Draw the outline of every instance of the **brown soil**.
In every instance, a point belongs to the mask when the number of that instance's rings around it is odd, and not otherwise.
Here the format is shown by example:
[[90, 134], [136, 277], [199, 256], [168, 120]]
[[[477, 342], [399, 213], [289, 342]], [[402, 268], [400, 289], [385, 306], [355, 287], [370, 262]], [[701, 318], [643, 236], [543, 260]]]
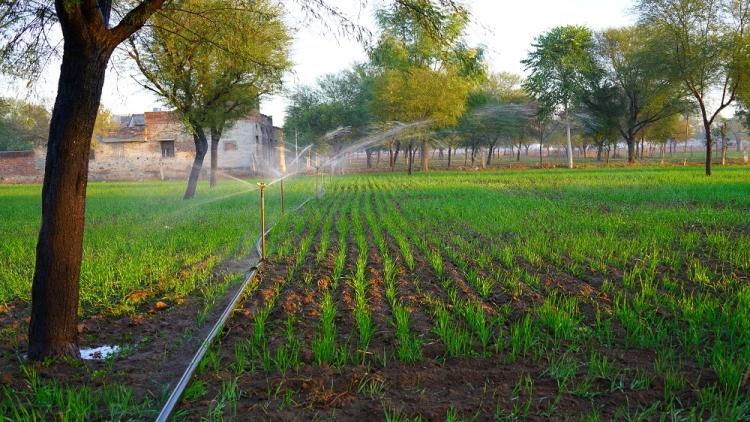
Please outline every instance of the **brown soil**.
[[[499, 306], [510, 305], [512, 311], [504, 323], [493, 328], [495, 335], [505, 338], [505, 346], [484, 355], [474, 338], [474, 353], [460, 357], [448, 357], [446, 347], [434, 331], [433, 307], [438, 302], [451, 311], [454, 323], [468, 331], [470, 327], [457, 311], [425, 257], [412, 242], [416, 266], [413, 272], [406, 268], [395, 240], [386, 228], [381, 226], [389, 254], [397, 263], [397, 296], [410, 312], [410, 328], [422, 341], [424, 359], [415, 363], [398, 362], [393, 317], [385, 295], [383, 276], [383, 259], [372, 238], [368, 238], [368, 298], [377, 332], [363, 360], [357, 347], [358, 331], [353, 315], [353, 290], [347, 278], [353, 273], [358, 250], [352, 235], [346, 239], [347, 261], [344, 278], [333, 293], [337, 308], [336, 343], [350, 353], [346, 363], [339, 365], [320, 365], [315, 362], [312, 343], [320, 334], [320, 303], [323, 292], [335, 285], [327, 277], [332, 271], [338, 247], [334, 225], [331, 250], [321, 264], [309, 259], [282, 291], [283, 302], [296, 304], [277, 307], [269, 320], [269, 352], [273, 356], [278, 347], [286, 342], [285, 322], [290, 315], [299, 315], [294, 334], [301, 340], [300, 367], [283, 373], [272, 367], [265, 370], [257, 364], [236, 371], [235, 348], [252, 334], [251, 319], [237, 318], [229, 324], [219, 347], [214, 348], [221, 362], [217, 370], [205, 370], [196, 377], [208, 390], [198, 398], [183, 399], [180, 409], [191, 420], [199, 420], [218, 408], [222, 401], [222, 389], [230, 380], [237, 380], [237, 401], [225, 402], [220, 414], [227, 418], [275, 420], [384, 420], [390, 414], [441, 421], [454, 412], [460, 419], [485, 420], [514, 416], [534, 420], [564, 420], [594, 414], [601, 418], [620, 418], [665, 400], [664, 380], [653, 367], [659, 355], [656, 351], [629, 347], [624, 342], [625, 330], [616, 323], [612, 323], [613, 341], [609, 346], [592, 339], [576, 345], [563, 341], [556, 350], [548, 343], [541, 347], [542, 354], [530, 353], [512, 358], [509, 348], [511, 325], [519, 321], [530, 308], [528, 302], [539, 304], [552, 293], [580, 298], [582, 325], [592, 327], [597, 306], [608, 302], [597, 286], [567, 274], [551, 273], [545, 268], [528, 268], [544, 275], [538, 292], [525, 292], [522, 298], [514, 298], [505, 291], [483, 300], [453, 264], [447, 263], [444, 274], [458, 291], [459, 301], [481, 302], [488, 316], [495, 315]], [[713, 375], [686, 358], [678, 363], [688, 386], [674, 395], [682, 405], [696, 402], [695, 387], [710, 385], [716, 380]], [[557, 383], [551, 366], [554, 362], [566, 358], [579, 362], [566, 383]], [[261, 286], [286, 276], [291, 262], [273, 262], [261, 274]], [[588, 360], [592, 353], [606, 357], [613, 369], [605, 378], [589, 373]], [[258, 293], [246, 301], [242, 315], [253, 315], [259, 303]], [[315, 285], [305, 286], [301, 273], [315, 273]], [[361, 222], [368, 233], [369, 223], [362, 212]], [[645, 373], [647, 378], [643, 385], [635, 386]], [[543, 341], [550, 341], [548, 333], [542, 332]], [[377, 221], [383, 217], [373, 208]], [[335, 217], [351, 219], [349, 215], [340, 214]]]

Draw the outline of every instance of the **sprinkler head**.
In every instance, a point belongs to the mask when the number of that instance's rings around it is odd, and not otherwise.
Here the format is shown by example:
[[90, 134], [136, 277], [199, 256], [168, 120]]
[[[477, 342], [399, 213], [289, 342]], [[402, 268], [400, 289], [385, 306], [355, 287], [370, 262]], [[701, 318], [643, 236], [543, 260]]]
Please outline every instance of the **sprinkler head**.
[[264, 190], [266, 187], [267, 186], [266, 183], [262, 182], [258, 182], [257, 185], [259, 186], [260, 190]]

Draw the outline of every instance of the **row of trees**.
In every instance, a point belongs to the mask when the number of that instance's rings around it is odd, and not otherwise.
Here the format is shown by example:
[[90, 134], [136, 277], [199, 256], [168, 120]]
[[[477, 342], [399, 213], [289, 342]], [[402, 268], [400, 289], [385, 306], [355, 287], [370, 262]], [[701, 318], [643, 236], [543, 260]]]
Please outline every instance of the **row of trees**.
[[[441, 43], [430, 42], [430, 33], [419, 30], [408, 10], [388, 9], [377, 14], [381, 40], [370, 50], [370, 61], [342, 74], [325, 78], [315, 88], [304, 87], [295, 92], [288, 113], [287, 133], [334, 150], [391, 121], [411, 122], [430, 121], [421, 131], [403, 133], [400, 137], [385, 141], [392, 165], [402, 143], [406, 149], [410, 171], [415, 141], [420, 147], [423, 167], [426, 171], [430, 143], [448, 147], [449, 156], [455, 146], [471, 148], [471, 157], [486, 147], [488, 165], [498, 144], [520, 147], [532, 143], [539, 144], [540, 159], [543, 145], [564, 138], [569, 166], [573, 168], [573, 144], [577, 138], [584, 151], [590, 145], [597, 148], [599, 156], [624, 141], [629, 162], [634, 162], [645, 140], [661, 143], [682, 140], [701, 132], [706, 140], [706, 174], [711, 175], [713, 149], [719, 135], [723, 151], [727, 151], [726, 121], [721, 115], [732, 103], [749, 104], [747, 75], [750, 71], [750, 40], [748, 36], [748, 2], [729, 0], [642, 0], [638, 2], [639, 23], [631, 27], [611, 29], [595, 33], [582, 26], [560, 26], [538, 36], [523, 64], [530, 73], [526, 81], [513, 74], [486, 74], [481, 48], [468, 48], [463, 41], [464, 15], [459, 11], [444, 16], [439, 29], [447, 34]], [[354, 127], [343, 136], [333, 137], [323, 135], [338, 127]], [[691, 119], [701, 122], [700, 130], [692, 131]]]
[[[467, 96], [484, 79], [486, 72], [482, 49], [467, 46], [464, 37], [469, 15], [466, 9], [457, 5], [448, 6], [423, 2], [423, 8], [418, 10], [398, 2], [377, 11], [376, 18], [380, 35], [377, 41], [369, 50], [369, 63], [356, 65], [350, 70], [322, 78], [315, 87], [300, 87], [292, 94], [286, 122], [287, 136], [301, 139], [303, 143], [316, 143], [319, 149], [335, 157], [344, 147], [359, 139], [365, 139], [364, 146], [369, 158], [374, 150], [383, 147], [367, 141], [373, 130], [384, 131], [388, 129], [395, 134], [394, 125], [408, 127], [395, 136], [382, 140], [389, 150], [389, 163], [392, 168], [402, 151], [406, 156], [410, 173], [418, 150], [421, 151], [421, 168], [428, 169], [429, 150], [435, 138], [434, 131], [457, 126], [467, 107]], [[425, 24], [426, 15], [432, 18]]]

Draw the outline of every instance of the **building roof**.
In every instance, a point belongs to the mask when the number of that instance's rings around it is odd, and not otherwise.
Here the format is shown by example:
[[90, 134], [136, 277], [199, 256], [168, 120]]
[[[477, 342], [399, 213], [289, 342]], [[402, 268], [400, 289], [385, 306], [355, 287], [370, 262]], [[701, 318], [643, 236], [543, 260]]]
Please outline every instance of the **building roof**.
[[105, 143], [118, 143], [141, 142], [145, 142], [145, 126], [141, 125], [142, 126], [122, 126], [108, 133], [100, 139], [100, 142]]

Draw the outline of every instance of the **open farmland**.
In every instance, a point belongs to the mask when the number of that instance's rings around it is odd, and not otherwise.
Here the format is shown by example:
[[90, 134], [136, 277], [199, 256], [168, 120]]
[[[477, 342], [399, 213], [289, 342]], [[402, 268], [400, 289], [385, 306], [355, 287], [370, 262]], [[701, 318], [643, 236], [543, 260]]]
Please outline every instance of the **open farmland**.
[[750, 418], [750, 179], [745, 168], [723, 169], [709, 180], [692, 168], [577, 171], [525, 171], [498, 173], [348, 176], [329, 181], [326, 196], [282, 220], [270, 237], [270, 262], [247, 292], [247, 298], [201, 364], [197, 375], [185, 392], [178, 415], [191, 419], [255, 416], [274, 419], [431, 420], [545, 418], [642, 420], [666, 417], [733, 420]]
[[[245, 299], [201, 363], [175, 414], [178, 419], [320, 419], [453, 420], [530, 418], [651, 419], [659, 417], [742, 419], [750, 418], [750, 279], [750, 179], [745, 167], [722, 168], [711, 180], [690, 167], [661, 169], [535, 170], [466, 173], [374, 174], [325, 178], [326, 195], [280, 218], [278, 188], [267, 189], [269, 220], [278, 222], [269, 236], [269, 261], [245, 291]], [[38, 186], [2, 186], [2, 311], [0, 315], [0, 420], [65, 419], [152, 420], [216, 316], [253, 263], [253, 243], [259, 232], [256, 182], [226, 182], [188, 205], [179, 200], [180, 183], [95, 183], [90, 186], [82, 291], [81, 345], [117, 344], [125, 348], [115, 359], [34, 364], [23, 361], [37, 215]], [[317, 178], [299, 178], [286, 183], [287, 209], [314, 195]]]
[[[256, 181], [225, 181], [188, 203], [180, 199], [184, 186], [183, 182], [90, 183], [81, 281], [80, 338], [82, 347], [96, 347], [107, 344], [124, 347], [118, 359], [101, 362], [72, 362], [68, 365], [34, 365], [25, 361], [35, 247], [40, 221], [39, 209], [40, 185], [0, 185], [0, 374], [0, 420], [37, 420], [51, 418], [59, 412], [69, 420], [152, 418], [161, 404], [163, 389], [180, 375], [219, 309], [226, 306], [225, 293], [235, 288], [256, 261], [254, 243], [260, 234], [259, 199]], [[286, 182], [286, 205], [290, 208], [315, 194], [312, 179], [298, 178]], [[269, 221], [274, 222], [280, 215], [279, 190], [277, 184], [267, 190], [266, 208]], [[63, 384], [49, 378], [66, 378]]]

